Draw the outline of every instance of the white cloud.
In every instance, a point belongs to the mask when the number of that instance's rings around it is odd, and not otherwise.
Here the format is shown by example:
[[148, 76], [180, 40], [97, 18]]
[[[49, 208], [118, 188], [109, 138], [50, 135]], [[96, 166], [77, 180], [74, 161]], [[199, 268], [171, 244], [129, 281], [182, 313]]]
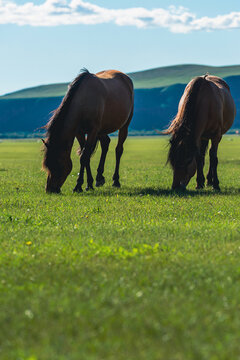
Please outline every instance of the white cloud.
[[95, 4], [82, 0], [47, 0], [40, 5], [36, 5], [32, 2], [27, 2], [23, 5], [19, 5], [10, 0], [0, 0], [0, 24], [11, 24], [37, 26], [53, 26], [81, 24], [86, 25], [90, 25], [108, 23], [114, 23], [119, 26], [134, 26], [139, 28], [154, 27], [164, 28], [176, 33], [187, 33], [193, 31], [207, 31], [223, 29], [233, 29], [240, 28], [240, 12], [233, 12], [223, 15], [210, 18], [208, 17], [197, 18], [196, 14], [192, 13], [187, 8], [171, 6], [166, 9], [161, 8], [149, 9], [143, 7], [122, 9], [113, 9], [101, 7]]

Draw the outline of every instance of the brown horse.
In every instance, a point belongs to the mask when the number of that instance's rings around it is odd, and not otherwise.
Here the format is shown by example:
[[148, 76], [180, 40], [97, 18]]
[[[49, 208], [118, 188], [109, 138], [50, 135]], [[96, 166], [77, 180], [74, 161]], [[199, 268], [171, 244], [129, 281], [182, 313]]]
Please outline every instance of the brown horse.
[[178, 113], [165, 133], [171, 134], [169, 154], [168, 159], [173, 169], [173, 178], [172, 189], [185, 189], [191, 178], [197, 170], [197, 189], [203, 188], [205, 181], [203, 171], [205, 155], [209, 140], [211, 140], [211, 147], [209, 152], [210, 158], [210, 165], [207, 177], [207, 185], [211, 185], [216, 190], [220, 190], [217, 172], [218, 159], [217, 154], [218, 146], [223, 134], [227, 132], [233, 123], [236, 112], [235, 104], [231, 95], [229, 87], [225, 81], [220, 78], [215, 76], [205, 75], [206, 76], [197, 77], [189, 82], [179, 103]]
[[85, 70], [70, 84], [67, 92], [60, 105], [54, 112], [52, 117], [46, 126], [47, 130], [47, 138], [44, 142], [45, 146], [45, 150], [43, 162], [43, 168], [47, 170], [48, 175], [46, 187], [47, 192], [59, 193], [61, 187], [72, 170], [71, 151], [75, 137], [76, 137], [80, 145], [81, 150], [80, 163], [80, 172], [74, 192], [81, 192], [84, 179], [84, 168], [86, 168], [87, 174], [87, 189], [93, 189], [93, 179], [90, 167], [90, 158], [96, 146], [97, 140], [100, 140], [102, 151], [97, 173], [96, 182], [96, 186], [100, 186], [104, 184], [105, 180], [103, 176], [105, 160], [110, 140], [108, 134], [119, 130], [118, 137], [118, 143], [116, 149], [116, 165], [113, 177], [113, 186], [120, 187], [119, 176], [119, 169], [120, 159], [123, 152], [123, 144], [127, 136], [129, 124], [132, 118], [134, 101], [133, 88], [132, 82], [127, 75], [115, 70], [103, 71], [96, 74], [92, 74]]

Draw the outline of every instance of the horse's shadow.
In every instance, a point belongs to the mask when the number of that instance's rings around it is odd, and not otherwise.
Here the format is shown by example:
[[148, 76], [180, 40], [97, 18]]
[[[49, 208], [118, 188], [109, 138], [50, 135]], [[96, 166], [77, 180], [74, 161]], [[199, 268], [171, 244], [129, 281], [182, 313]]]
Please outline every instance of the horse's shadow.
[[124, 186], [120, 189], [114, 189], [114, 190], [107, 188], [96, 189], [93, 191], [84, 191], [81, 195], [85, 194], [88, 196], [100, 197], [105, 196], [113, 197], [117, 195], [122, 197], [129, 196], [141, 196], [164, 197], [177, 197], [182, 198], [201, 197], [226, 196], [228, 196], [240, 194], [240, 188], [232, 188], [234, 187], [225, 188], [221, 191], [217, 191], [210, 188], [206, 188], [201, 190], [194, 190], [176, 191], [171, 189], [151, 187], [144, 187], [146, 188], [138, 187], [130, 187]]
[[185, 191], [178, 191], [170, 189], [155, 188], [147, 187], [148, 188], [139, 189], [135, 189], [129, 190], [136, 195], [140, 195], [144, 196], [149, 195], [153, 196], [178, 197], [206, 197], [211, 196], [222, 195], [220, 196], [232, 195], [240, 193], [240, 188], [236, 189], [237, 188], [226, 188], [221, 191], [217, 191], [212, 189], [207, 189], [207, 188], [200, 190], [190, 190], [186, 189]]

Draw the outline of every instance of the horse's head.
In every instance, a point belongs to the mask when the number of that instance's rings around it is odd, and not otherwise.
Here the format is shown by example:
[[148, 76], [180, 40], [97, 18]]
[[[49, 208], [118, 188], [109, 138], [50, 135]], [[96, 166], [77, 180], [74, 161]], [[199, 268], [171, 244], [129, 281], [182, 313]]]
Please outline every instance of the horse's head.
[[195, 145], [190, 142], [181, 141], [176, 143], [172, 140], [170, 142], [170, 148], [168, 158], [168, 160], [171, 164], [173, 171], [173, 178], [172, 189], [179, 190], [184, 190], [188, 184], [190, 180], [194, 175], [197, 169], [196, 158], [197, 150]]
[[173, 178], [172, 189], [177, 190], [185, 190], [191, 178], [194, 176], [197, 169], [196, 158], [194, 157], [190, 157], [192, 158], [186, 159], [186, 163], [182, 166], [177, 166], [173, 167]]
[[45, 141], [45, 156], [43, 162], [43, 166], [47, 171], [48, 174], [46, 188], [45, 188], [47, 193], [60, 193], [60, 190], [65, 181], [67, 177], [70, 173], [72, 169], [72, 162], [70, 156], [70, 151], [66, 149], [60, 147], [52, 146]]

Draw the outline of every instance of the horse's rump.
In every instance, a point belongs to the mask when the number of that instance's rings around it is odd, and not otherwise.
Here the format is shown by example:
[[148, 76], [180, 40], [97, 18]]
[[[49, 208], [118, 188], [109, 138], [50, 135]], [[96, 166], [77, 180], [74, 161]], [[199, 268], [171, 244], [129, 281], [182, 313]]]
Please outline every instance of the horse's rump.
[[168, 161], [174, 168], [177, 164], [181, 167], [190, 153], [193, 157], [196, 151], [196, 145], [194, 136], [195, 128], [195, 121], [197, 117], [197, 108], [198, 98], [199, 94], [203, 87], [208, 82], [202, 77], [197, 77], [192, 81], [188, 84], [180, 101], [178, 112], [175, 118], [172, 122], [169, 127], [165, 132], [167, 134], [171, 134], [170, 147], [168, 155]]

